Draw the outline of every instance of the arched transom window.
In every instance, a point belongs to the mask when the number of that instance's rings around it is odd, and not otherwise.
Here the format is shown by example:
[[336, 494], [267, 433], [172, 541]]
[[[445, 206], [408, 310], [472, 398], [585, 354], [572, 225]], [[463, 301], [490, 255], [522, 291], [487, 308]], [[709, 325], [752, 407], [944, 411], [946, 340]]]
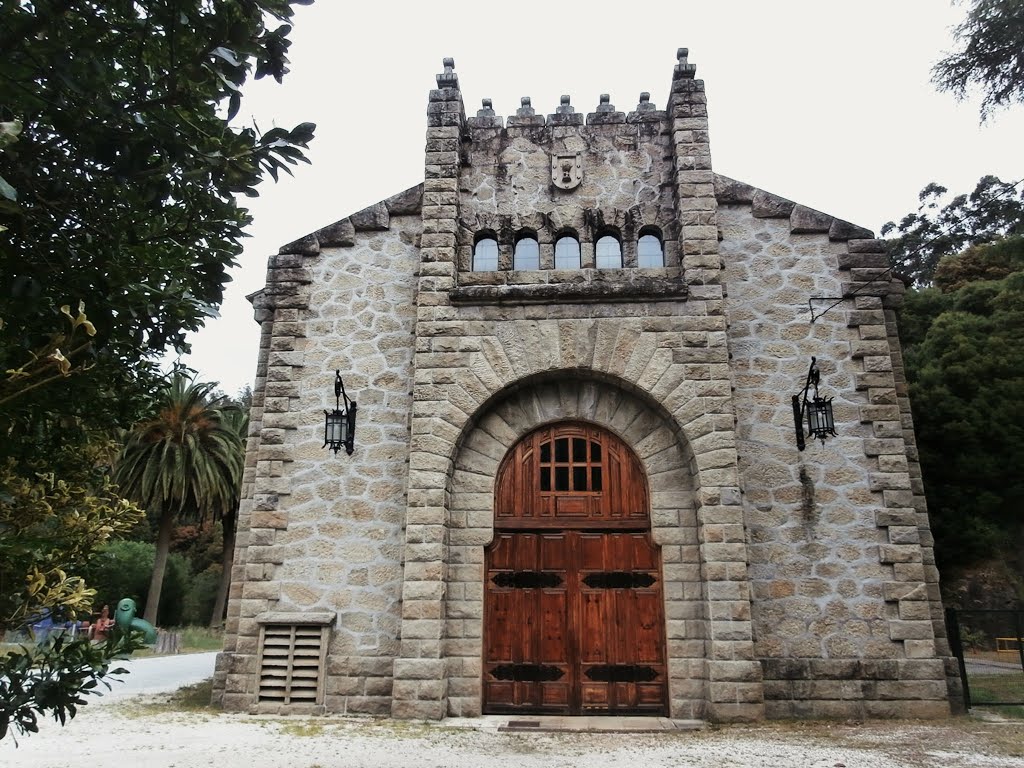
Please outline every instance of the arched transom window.
[[581, 253], [579, 240], [574, 235], [566, 234], [557, 239], [555, 245], [555, 269], [581, 269]]
[[598, 269], [617, 269], [622, 268], [622, 250], [620, 242], [614, 235], [606, 234], [599, 238], [595, 246], [595, 264]]
[[473, 252], [472, 271], [497, 271], [499, 267], [499, 252], [497, 240], [491, 233], [481, 233], [477, 238]]
[[664, 250], [659, 231], [653, 227], [646, 227], [641, 231], [637, 246], [637, 266], [641, 268], [659, 268], [664, 266]]
[[539, 244], [535, 234], [531, 232], [521, 232], [515, 243], [513, 255], [513, 270], [540, 270], [540, 257]]
[[543, 427], [524, 437], [507, 455], [499, 469], [496, 481], [495, 527], [579, 527], [596, 526], [608, 528], [646, 526], [649, 518], [645, 475], [636, 454], [616, 435], [595, 425], [577, 422], [564, 422]]

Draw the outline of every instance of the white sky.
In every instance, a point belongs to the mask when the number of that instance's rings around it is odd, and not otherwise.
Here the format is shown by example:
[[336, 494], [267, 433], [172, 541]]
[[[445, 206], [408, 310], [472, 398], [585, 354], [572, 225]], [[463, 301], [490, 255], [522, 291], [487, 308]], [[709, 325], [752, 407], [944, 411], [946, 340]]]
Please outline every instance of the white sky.
[[296, 12], [290, 71], [281, 86], [268, 79], [247, 85], [239, 118], [252, 117], [261, 129], [314, 121], [318, 127], [308, 155], [312, 162], [278, 184], [260, 185], [261, 198], [246, 202], [255, 220], [219, 318], [190, 338], [194, 350], [185, 362], [230, 395], [254, 381], [259, 333], [245, 295], [264, 286], [266, 259], [277, 247], [422, 181], [427, 96], [446, 56], [454, 57], [468, 116], [474, 115], [483, 97], [492, 98], [498, 115], [514, 114], [521, 96], [530, 96], [539, 115], [552, 113], [565, 92], [578, 112], [593, 112], [603, 92], [620, 111], [631, 111], [645, 90], [659, 109], [665, 108], [677, 47], [687, 47], [707, 90], [713, 164], [716, 171], [874, 230], [916, 208], [919, 190], [933, 180], [958, 193], [971, 191], [981, 175], [992, 173], [1009, 182], [1024, 177], [1024, 107], [1012, 107], [979, 126], [978, 101], [959, 103], [930, 84], [930, 67], [952, 44], [951, 30], [965, 11], [942, 0], [752, 0], [628, 3], [516, 0], [504, 4], [476, 1], [355, 3], [321, 0]]

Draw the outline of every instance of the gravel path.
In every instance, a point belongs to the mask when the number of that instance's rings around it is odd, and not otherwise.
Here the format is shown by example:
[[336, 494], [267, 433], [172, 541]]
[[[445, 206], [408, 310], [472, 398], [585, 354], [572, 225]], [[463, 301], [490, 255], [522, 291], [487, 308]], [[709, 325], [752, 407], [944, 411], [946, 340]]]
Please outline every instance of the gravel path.
[[315, 718], [263, 718], [205, 710], [182, 711], [165, 696], [147, 696], [87, 707], [64, 728], [47, 721], [39, 734], [21, 739], [17, 748], [10, 738], [0, 742], [0, 766], [15, 768], [63, 768], [72, 764], [158, 768], [579, 768], [956, 768], [1024, 768], [1024, 721], [990, 722], [959, 718], [937, 723], [771, 724], [682, 732], [640, 733], [511, 733], [384, 720], [333, 717]]

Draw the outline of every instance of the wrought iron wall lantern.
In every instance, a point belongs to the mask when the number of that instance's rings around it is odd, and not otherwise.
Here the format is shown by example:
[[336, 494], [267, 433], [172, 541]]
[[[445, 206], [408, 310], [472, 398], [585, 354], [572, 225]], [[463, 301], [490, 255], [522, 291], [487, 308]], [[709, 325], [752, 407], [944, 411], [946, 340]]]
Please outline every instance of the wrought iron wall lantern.
[[[820, 372], [816, 365], [816, 358], [812, 357], [805, 385], [801, 394], [792, 396], [792, 404], [798, 450], [803, 451], [806, 447], [803, 423], [806, 414], [807, 435], [821, 440], [823, 444], [828, 435], [836, 436], [832, 403], [832, 398], [819, 397], [818, 388], [820, 381]], [[810, 386], [814, 386], [814, 396], [809, 401], [808, 394]]]
[[[336, 370], [334, 385], [334, 390], [336, 398], [336, 408], [332, 411], [324, 410], [325, 418], [324, 447], [328, 447], [336, 453], [344, 446], [347, 454], [352, 455], [354, 448], [354, 435], [357, 407], [357, 403], [347, 397], [339, 370]], [[342, 409], [342, 400], [345, 405]]]

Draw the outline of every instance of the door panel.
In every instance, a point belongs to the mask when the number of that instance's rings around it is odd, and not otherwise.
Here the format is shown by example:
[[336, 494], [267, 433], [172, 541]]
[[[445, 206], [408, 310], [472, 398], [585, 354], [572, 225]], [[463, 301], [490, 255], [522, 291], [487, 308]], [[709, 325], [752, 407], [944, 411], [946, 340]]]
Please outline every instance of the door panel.
[[569, 659], [569, 593], [565, 560], [569, 553], [563, 533], [499, 533], [488, 551], [485, 615], [485, 698], [491, 711], [542, 710], [567, 711], [571, 689]]
[[661, 580], [656, 551], [645, 533], [609, 533], [566, 531], [549, 533], [499, 532], [487, 556], [485, 602], [485, 711], [575, 714], [664, 712], [667, 696]]

